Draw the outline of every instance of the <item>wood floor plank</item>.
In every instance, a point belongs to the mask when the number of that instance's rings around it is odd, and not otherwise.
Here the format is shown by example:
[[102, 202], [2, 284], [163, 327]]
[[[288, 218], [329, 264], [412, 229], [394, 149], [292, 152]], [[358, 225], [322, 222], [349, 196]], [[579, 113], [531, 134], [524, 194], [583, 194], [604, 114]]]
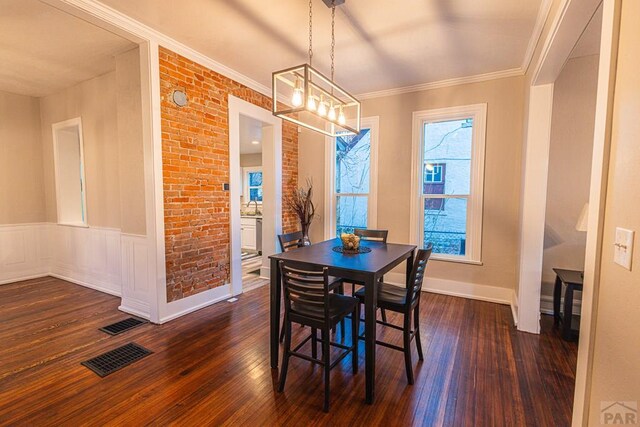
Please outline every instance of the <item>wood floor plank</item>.
[[[43, 278], [0, 286], [0, 339], [5, 344], [0, 350], [0, 425], [355, 425], [502, 426], [564, 426], [570, 423], [577, 344], [562, 341], [545, 316], [541, 335], [518, 333], [513, 326], [509, 307], [489, 303], [426, 293], [422, 295], [420, 320], [425, 361], [420, 363], [413, 347], [415, 385], [407, 385], [402, 353], [381, 347], [377, 347], [377, 391], [375, 405], [364, 404], [364, 345], [360, 343], [358, 375], [352, 375], [350, 355], [331, 372], [331, 413], [322, 413], [322, 376], [320, 367], [292, 358], [285, 393], [276, 393], [277, 371], [269, 367], [268, 287], [263, 286], [242, 295], [236, 303], [221, 302], [163, 325], [146, 324], [115, 337], [103, 333], [98, 328], [129, 316], [117, 310], [120, 299], [54, 278]], [[83, 361], [134, 340], [155, 353], [103, 379], [79, 364]], [[380, 326], [379, 339], [401, 345], [401, 333]], [[294, 327], [293, 341], [302, 340], [309, 332], [307, 328]], [[401, 316], [389, 313], [390, 321], [401, 324]]]

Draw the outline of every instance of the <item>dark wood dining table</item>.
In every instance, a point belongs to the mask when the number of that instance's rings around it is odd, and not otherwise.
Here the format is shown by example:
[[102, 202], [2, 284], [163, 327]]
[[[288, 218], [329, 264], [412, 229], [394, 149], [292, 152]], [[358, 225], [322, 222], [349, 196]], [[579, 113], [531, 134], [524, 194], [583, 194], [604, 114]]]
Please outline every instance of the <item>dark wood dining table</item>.
[[304, 263], [318, 267], [328, 267], [330, 275], [343, 278], [346, 282], [355, 281], [364, 285], [365, 289], [365, 370], [366, 380], [365, 401], [369, 404], [373, 403], [375, 392], [375, 366], [377, 291], [377, 284], [381, 277], [406, 260], [407, 279], [412, 269], [416, 246], [403, 244], [385, 243], [370, 241], [362, 241], [360, 245], [371, 248], [371, 252], [356, 254], [345, 254], [333, 251], [334, 247], [341, 245], [341, 239], [333, 239], [270, 256], [270, 348], [271, 366], [274, 370], [278, 367], [280, 318], [281, 312], [282, 284], [279, 261], [291, 261]]

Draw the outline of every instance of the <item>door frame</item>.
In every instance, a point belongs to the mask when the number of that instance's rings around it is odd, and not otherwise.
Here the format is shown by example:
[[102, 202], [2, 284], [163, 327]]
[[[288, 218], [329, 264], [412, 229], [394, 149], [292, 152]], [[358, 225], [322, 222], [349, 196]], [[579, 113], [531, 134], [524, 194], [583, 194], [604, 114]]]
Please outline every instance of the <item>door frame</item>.
[[250, 103], [230, 94], [228, 100], [230, 181], [229, 187], [230, 207], [230, 282], [231, 294], [235, 296], [242, 293], [241, 239], [241, 214], [240, 197], [243, 191], [242, 184], [242, 171], [240, 165], [240, 115], [252, 118], [269, 125], [263, 129], [262, 154], [263, 184], [262, 223], [262, 258], [261, 277], [269, 277], [269, 270], [268, 256], [280, 252], [277, 243], [277, 236], [282, 233], [282, 120], [272, 115], [270, 111]]

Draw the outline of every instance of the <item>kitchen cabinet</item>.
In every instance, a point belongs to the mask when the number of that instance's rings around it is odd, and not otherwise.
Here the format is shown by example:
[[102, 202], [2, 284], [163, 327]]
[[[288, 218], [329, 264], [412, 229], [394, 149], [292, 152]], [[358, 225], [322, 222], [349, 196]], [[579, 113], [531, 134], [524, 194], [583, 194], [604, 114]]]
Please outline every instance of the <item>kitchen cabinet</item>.
[[258, 218], [254, 217], [241, 217], [241, 246], [242, 250], [253, 251], [258, 251], [257, 224]]

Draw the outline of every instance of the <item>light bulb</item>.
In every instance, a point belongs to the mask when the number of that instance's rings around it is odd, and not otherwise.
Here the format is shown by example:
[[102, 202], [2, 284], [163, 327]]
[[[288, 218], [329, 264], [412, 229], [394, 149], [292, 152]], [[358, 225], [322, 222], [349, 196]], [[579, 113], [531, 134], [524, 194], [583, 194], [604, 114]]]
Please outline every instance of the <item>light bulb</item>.
[[322, 95], [320, 101], [317, 112], [320, 116], [324, 117], [327, 113], [326, 104], [325, 105]]
[[292, 98], [291, 102], [294, 107], [298, 107], [302, 105], [303, 103], [303, 95], [302, 82], [299, 77], [296, 80]]
[[302, 94], [300, 90], [296, 89], [295, 89], [291, 100], [292, 104], [294, 107], [298, 107], [302, 105], [303, 103]]
[[309, 95], [307, 103], [307, 109], [311, 111], [315, 111], [317, 107], [316, 103], [315, 98], [313, 95]]
[[336, 119], [336, 114], [335, 109], [332, 102], [328, 114], [328, 119], [332, 121], [335, 121]]
[[340, 125], [344, 125], [346, 122], [345, 115], [344, 115], [342, 106], [340, 106], [340, 108], [338, 118], [338, 122]]

